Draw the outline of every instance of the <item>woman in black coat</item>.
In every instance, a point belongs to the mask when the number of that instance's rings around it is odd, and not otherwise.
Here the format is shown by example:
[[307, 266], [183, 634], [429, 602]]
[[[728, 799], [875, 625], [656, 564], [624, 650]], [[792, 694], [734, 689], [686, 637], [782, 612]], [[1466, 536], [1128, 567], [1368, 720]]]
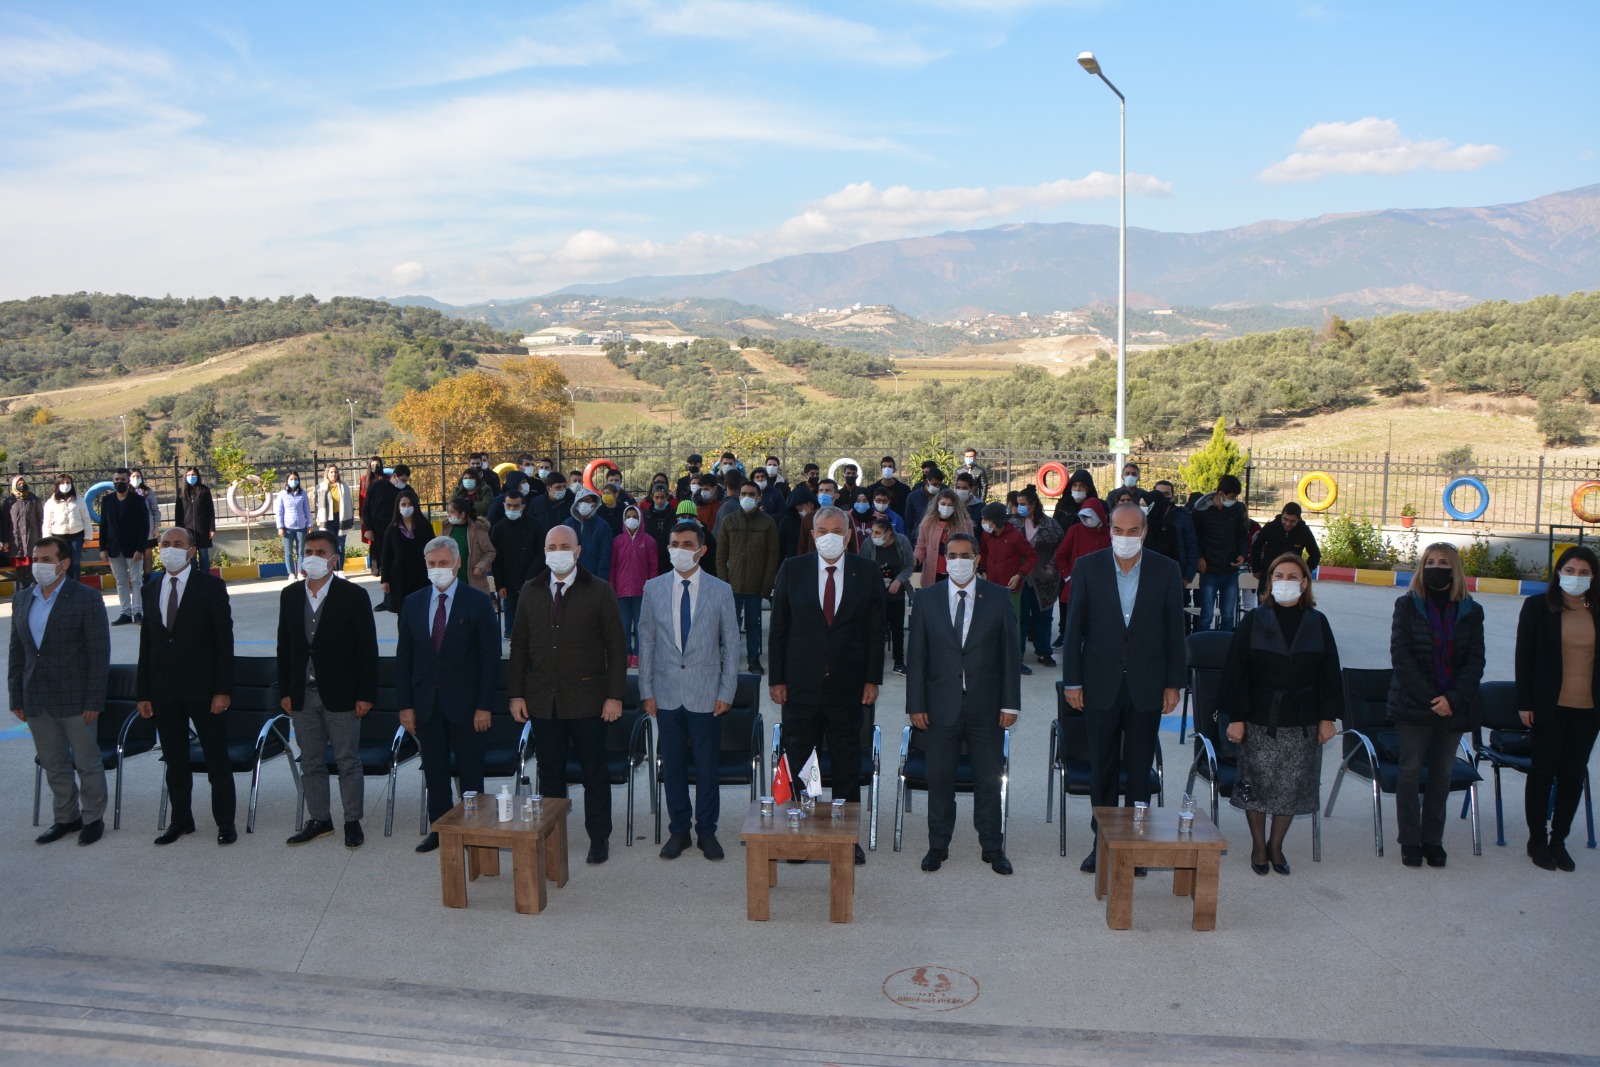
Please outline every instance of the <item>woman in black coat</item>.
[[[1267, 875], [1269, 866], [1283, 876], [1291, 873], [1282, 845], [1295, 816], [1313, 814], [1319, 802], [1322, 745], [1335, 735], [1335, 722], [1342, 709], [1342, 686], [1338, 650], [1326, 617], [1314, 608], [1310, 570], [1299, 556], [1290, 553], [1274, 561], [1260, 607], [1245, 615], [1232, 637], [1219, 688], [1217, 707], [1230, 715], [1226, 738], [1240, 746], [1237, 781], [1229, 803], [1245, 812], [1252, 836], [1251, 867], [1259, 875]], [[1273, 816], [1268, 838], [1266, 815]]]
[[419, 496], [410, 486], [398, 491], [392, 525], [388, 526], [382, 543], [381, 584], [385, 595], [382, 608], [399, 614], [405, 598], [412, 593], [428, 585], [424, 548], [436, 533], [432, 523], [422, 516]]
[[[1467, 594], [1464, 572], [1455, 546], [1440, 542], [1426, 547], [1409, 589], [1395, 604], [1391, 633], [1392, 679], [1386, 706], [1398, 733], [1399, 763], [1395, 797], [1402, 862], [1409, 867], [1444, 867], [1447, 859], [1442, 840], [1453, 763], [1463, 732], [1477, 728], [1480, 718], [1478, 692], [1485, 665], [1484, 613], [1480, 605]], [[1424, 765], [1427, 770], [1427, 793], [1419, 799], [1419, 784]]]
[[[1530, 834], [1527, 852], [1536, 866], [1572, 872], [1576, 866], [1564, 843], [1584, 787], [1586, 769], [1600, 723], [1600, 655], [1596, 654], [1597, 615], [1600, 611], [1600, 596], [1594, 588], [1595, 575], [1600, 572], [1600, 558], [1586, 546], [1574, 546], [1563, 553], [1546, 592], [1525, 599], [1519, 619], [1515, 655], [1515, 675], [1520, 717], [1532, 731], [1532, 765], [1526, 777], [1525, 810]], [[1547, 828], [1545, 818], [1554, 788], [1554, 809]]]
[[186, 528], [197, 551], [198, 566], [202, 570], [209, 570], [209, 558], [217, 525], [212, 490], [202, 482], [199, 469], [192, 466], [187, 469], [175, 495], [173, 525]]

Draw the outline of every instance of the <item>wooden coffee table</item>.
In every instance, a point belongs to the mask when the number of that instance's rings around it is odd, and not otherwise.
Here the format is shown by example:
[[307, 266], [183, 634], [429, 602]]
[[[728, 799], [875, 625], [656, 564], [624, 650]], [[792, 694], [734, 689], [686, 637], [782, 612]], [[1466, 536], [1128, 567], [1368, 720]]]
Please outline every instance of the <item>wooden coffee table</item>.
[[770, 917], [770, 888], [777, 885], [777, 861], [792, 859], [828, 861], [830, 868], [830, 921], [838, 923], [851, 923], [855, 869], [854, 854], [860, 831], [860, 804], [846, 802], [842, 819], [833, 819], [827, 806], [822, 804], [795, 829], [788, 826], [784, 805], [778, 805], [775, 816], [762, 818], [758, 801], [753, 801], [739, 835], [746, 847], [747, 919], [766, 922]]
[[477, 810], [469, 816], [460, 804], [434, 822], [431, 829], [439, 835], [439, 852], [443, 905], [454, 908], [467, 908], [467, 881], [500, 874], [499, 850], [506, 847], [512, 851], [515, 911], [522, 914], [538, 914], [547, 904], [547, 879], [562, 888], [569, 878], [567, 820], [572, 805], [567, 798], [544, 798], [541, 814], [526, 823], [517, 819], [500, 823], [494, 796], [479, 797]]
[[1134, 871], [1136, 867], [1174, 867], [1173, 894], [1194, 899], [1192, 928], [1197, 931], [1215, 930], [1220, 858], [1228, 844], [1204, 813], [1196, 811], [1192, 833], [1179, 834], [1177, 810], [1151, 807], [1147, 821], [1136, 824], [1131, 807], [1094, 807], [1093, 814], [1098, 823], [1095, 887], [1096, 900], [1107, 896], [1107, 925], [1113, 929], [1130, 929], [1132, 922]]

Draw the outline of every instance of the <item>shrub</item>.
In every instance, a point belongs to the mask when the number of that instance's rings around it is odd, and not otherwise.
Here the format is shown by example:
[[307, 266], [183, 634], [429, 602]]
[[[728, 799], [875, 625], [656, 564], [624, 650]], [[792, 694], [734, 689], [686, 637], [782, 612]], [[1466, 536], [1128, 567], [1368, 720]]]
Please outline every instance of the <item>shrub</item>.
[[1377, 525], [1367, 518], [1345, 514], [1332, 519], [1325, 525], [1322, 538], [1322, 564], [1343, 567], [1359, 567], [1370, 562], [1387, 562], [1385, 542]]

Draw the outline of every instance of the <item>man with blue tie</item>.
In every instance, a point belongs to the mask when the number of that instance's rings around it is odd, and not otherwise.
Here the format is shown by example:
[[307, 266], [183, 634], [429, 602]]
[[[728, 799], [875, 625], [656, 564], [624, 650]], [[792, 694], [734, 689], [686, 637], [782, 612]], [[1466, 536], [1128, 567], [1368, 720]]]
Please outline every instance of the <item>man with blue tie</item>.
[[[417, 738], [423, 766], [430, 823], [448, 813], [454, 805], [450, 768], [453, 753], [462, 791], [482, 791], [484, 783], [485, 734], [491, 727], [490, 707], [497, 682], [501, 640], [493, 603], [488, 595], [458, 581], [460, 551], [455, 539], [444, 535], [428, 542], [424, 557], [430, 586], [412, 593], [404, 600], [398, 626], [396, 662], [396, 697], [401, 725]], [[415, 850], [422, 854], [439, 847], [438, 833], [429, 832]]]
[[692, 759], [698, 785], [692, 814], [700, 849], [708, 860], [722, 860], [725, 851], [715, 837], [720, 811], [718, 762], [721, 738], [720, 717], [731, 708], [737, 684], [738, 628], [731, 585], [701, 570], [700, 560], [706, 551], [703, 528], [695, 521], [676, 524], [668, 534], [672, 572], [654, 577], [645, 584], [639, 631], [639, 688], [643, 709], [657, 721], [670, 834], [659, 855], [664, 859], [675, 859], [690, 846], [691, 811], [687, 782], [688, 760]]

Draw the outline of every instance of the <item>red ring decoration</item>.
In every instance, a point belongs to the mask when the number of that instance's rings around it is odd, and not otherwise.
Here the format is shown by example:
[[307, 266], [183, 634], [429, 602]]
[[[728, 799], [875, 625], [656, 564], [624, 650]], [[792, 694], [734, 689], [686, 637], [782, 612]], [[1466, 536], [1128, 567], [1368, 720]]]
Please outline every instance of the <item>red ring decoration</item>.
[[600, 488], [593, 484], [593, 473], [600, 468], [609, 468], [616, 471], [620, 474], [620, 467], [609, 459], [599, 458], [589, 462], [585, 467], [582, 477], [582, 482], [585, 487], [596, 493], [601, 492]]
[[[1048, 462], [1041, 466], [1036, 475], [1036, 489], [1042, 497], [1059, 498], [1067, 491], [1070, 481], [1070, 472], [1061, 464], [1057, 462]], [[1047, 487], [1046, 477], [1052, 474], [1059, 476], [1058, 486], [1053, 490]]]
[[1595, 491], [1600, 491], [1600, 481], [1588, 481], [1579, 485], [1575, 490], [1571, 498], [1571, 509], [1575, 517], [1586, 523], [1600, 523], [1600, 513], [1588, 511], [1583, 506], [1583, 502], [1588, 493]]

